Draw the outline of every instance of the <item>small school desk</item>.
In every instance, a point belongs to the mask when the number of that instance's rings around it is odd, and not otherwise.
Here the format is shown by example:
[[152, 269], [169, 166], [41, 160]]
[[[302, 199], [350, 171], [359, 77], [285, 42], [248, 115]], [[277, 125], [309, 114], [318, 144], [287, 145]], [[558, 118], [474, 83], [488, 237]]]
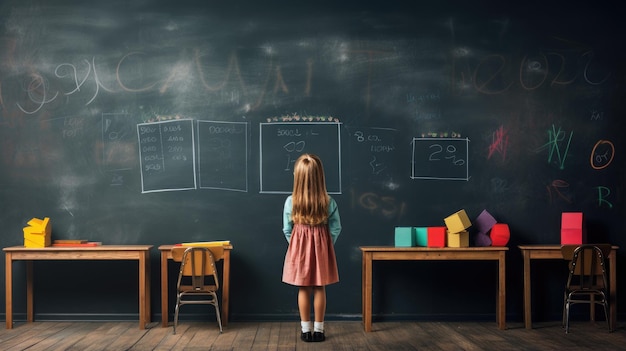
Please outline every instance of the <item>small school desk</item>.
[[[561, 245], [521, 245], [517, 247], [522, 251], [523, 259], [524, 291], [524, 320], [526, 329], [532, 329], [531, 285], [531, 260], [536, 259], [558, 259], [563, 260], [563, 256], [561, 252]], [[617, 287], [616, 259], [618, 247], [613, 245], [611, 252], [608, 258], [609, 262], [609, 310], [609, 324], [611, 330], [615, 330], [617, 319]], [[565, 287], [566, 277], [563, 277], [563, 283]], [[593, 311], [593, 304], [590, 309]]]
[[[168, 283], [168, 260], [172, 260], [171, 250], [174, 245], [162, 245], [157, 248], [160, 250], [161, 264], [161, 300], [162, 322], [162, 327], [167, 327], [169, 318]], [[228, 324], [229, 302], [230, 263], [230, 254], [233, 247], [232, 245], [224, 245], [223, 266], [223, 270], [221, 277], [222, 300], [220, 304], [221, 314], [221, 319], [224, 326]]]
[[19, 260], [26, 261], [27, 305], [27, 322], [33, 322], [34, 318], [33, 299], [34, 301], [33, 261], [46, 260], [138, 260], [139, 310], [139, 328], [143, 330], [150, 321], [150, 275], [149, 252], [153, 245], [102, 245], [90, 247], [57, 247], [27, 248], [23, 246], [8, 247], [4, 248], [6, 264], [5, 282], [6, 294], [6, 329], [13, 329], [12, 271], [13, 261]]
[[362, 252], [362, 309], [364, 328], [366, 332], [372, 331], [372, 269], [373, 261], [380, 260], [489, 260], [498, 261], [498, 278], [496, 300], [496, 322], [499, 329], [506, 329], [506, 312], [505, 255], [509, 247], [477, 247], [455, 248], [448, 247], [440, 248], [414, 247], [394, 247], [390, 246], [376, 247], [366, 246], [360, 248]]

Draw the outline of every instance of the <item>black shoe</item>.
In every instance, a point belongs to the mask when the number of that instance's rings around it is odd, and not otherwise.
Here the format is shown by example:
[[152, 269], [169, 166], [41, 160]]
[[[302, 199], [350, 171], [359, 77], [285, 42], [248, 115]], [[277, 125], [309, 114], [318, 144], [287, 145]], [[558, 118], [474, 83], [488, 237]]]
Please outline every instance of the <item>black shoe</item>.
[[325, 336], [324, 332], [314, 332], [312, 336], [312, 341], [315, 342], [320, 342], [325, 341]]
[[313, 340], [312, 333], [310, 332], [302, 332], [301, 335], [301, 340], [305, 341], [306, 342], [312, 342]]

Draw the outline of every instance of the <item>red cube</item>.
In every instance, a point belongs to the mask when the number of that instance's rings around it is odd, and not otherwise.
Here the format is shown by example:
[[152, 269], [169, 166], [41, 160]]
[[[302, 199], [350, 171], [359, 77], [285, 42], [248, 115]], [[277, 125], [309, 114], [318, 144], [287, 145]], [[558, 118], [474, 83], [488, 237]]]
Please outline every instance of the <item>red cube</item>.
[[428, 239], [427, 246], [435, 248], [442, 248], [446, 246], [446, 234], [447, 230], [445, 226], [439, 226], [437, 227], [428, 227], [427, 232]]

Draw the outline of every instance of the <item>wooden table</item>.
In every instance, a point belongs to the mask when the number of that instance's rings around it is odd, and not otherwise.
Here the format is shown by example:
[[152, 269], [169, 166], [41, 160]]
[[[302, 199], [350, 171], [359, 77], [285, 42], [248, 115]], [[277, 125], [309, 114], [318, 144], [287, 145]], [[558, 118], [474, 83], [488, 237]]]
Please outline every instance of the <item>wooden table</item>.
[[[174, 245], [162, 245], [157, 248], [161, 251], [161, 300], [162, 322], [162, 327], [167, 327], [169, 321], [168, 280], [168, 260], [172, 260], [171, 249]], [[222, 285], [222, 300], [220, 305], [221, 311], [221, 319], [224, 326], [228, 324], [229, 302], [230, 267], [230, 256], [233, 246], [231, 245], [224, 245], [223, 266], [223, 271], [221, 275]]]
[[[523, 259], [524, 291], [524, 320], [526, 329], [532, 329], [531, 287], [531, 259], [558, 259], [563, 260], [561, 249], [561, 245], [521, 245], [517, 247], [522, 251]], [[615, 330], [617, 319], [617, 284], [616, 261], [617, 251], [619, 247], [613, 245], [609, 258], [609, 287], [610, 291], [609, 306], [609, 324], [611, 330]], [[565, 287], [565, 277], [563, 283]]]
[[59, 247], [27, 248], [23, 246], [8, 247], [4, 248], [6, 264], [5, 282], [6, 294], [6, 329], [12, 329], [13, 325], [12, 273], [13, 261], [21, 260], [26, 261], [27, 303], [27, 322], [33, 322], [34, 318], [33, 299], [34, 301], [33, 261], [38, 260], [138, 260], [139, 310], [139, 328], [143, 330], [150, 321], [150, 276], [149, 251], [153, 245], [103, 245], [92, 247]]
[[382, 247], [367, 247], [360, 247], [362, 254], [362, 309], [364, 328], [366, 332], [370, 332], [372, 328], [372, 269], [373, 261], [378, 260], [493, 260], [498, 262], [498, 284], [496, 300], [496, 323], [500, 329], [506, 329], [506, 312], [505, 255], [509, 248], [505, 247], [479, 247], [457, 248], [395, 247], [386, 246]]

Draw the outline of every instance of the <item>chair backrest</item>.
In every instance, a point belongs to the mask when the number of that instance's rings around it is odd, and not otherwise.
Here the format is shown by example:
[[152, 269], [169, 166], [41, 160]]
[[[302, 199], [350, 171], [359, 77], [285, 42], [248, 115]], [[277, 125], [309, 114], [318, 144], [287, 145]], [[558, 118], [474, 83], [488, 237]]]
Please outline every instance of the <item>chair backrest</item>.
[[203, 289], [205, 285], [205, 277], [209, 276], [213, 276], [213, 284], [217, 290], [219, 287], [219, 279], [215, 262], [222, 258], [224, 250], [222, 246], [210, 247], [190, 247], [181, 246], [172, 248], [172, 259], [177, 262], [181, 262], [178, 285], [180, 286], [182, 277], [186, 276], [192, 278], [191, 281], [194, 289]]
[[185, 250], [191, 247], [195, 247], [199, 248], [201, 247], [206, 248], [210, 250], [213, 256], [215, 262], [219, 261], [223, 258], [224, 254], [224, 246], [175, 246], [171, 248], [172, 257], [173, 261], [178, 262], [182, 261], [183, 254]]
[[611, 251], [611, 244], [584, 244], [582, 245], [562, 245], [561, 250], [564, 259], [569, 261], [569, 273], [568, 286], [573, 283], [572, 280], [578, 277], [576, 284], [582, 289], [591, 289], [600, 287], [605, 287], [606, 281], [606, 259]]

